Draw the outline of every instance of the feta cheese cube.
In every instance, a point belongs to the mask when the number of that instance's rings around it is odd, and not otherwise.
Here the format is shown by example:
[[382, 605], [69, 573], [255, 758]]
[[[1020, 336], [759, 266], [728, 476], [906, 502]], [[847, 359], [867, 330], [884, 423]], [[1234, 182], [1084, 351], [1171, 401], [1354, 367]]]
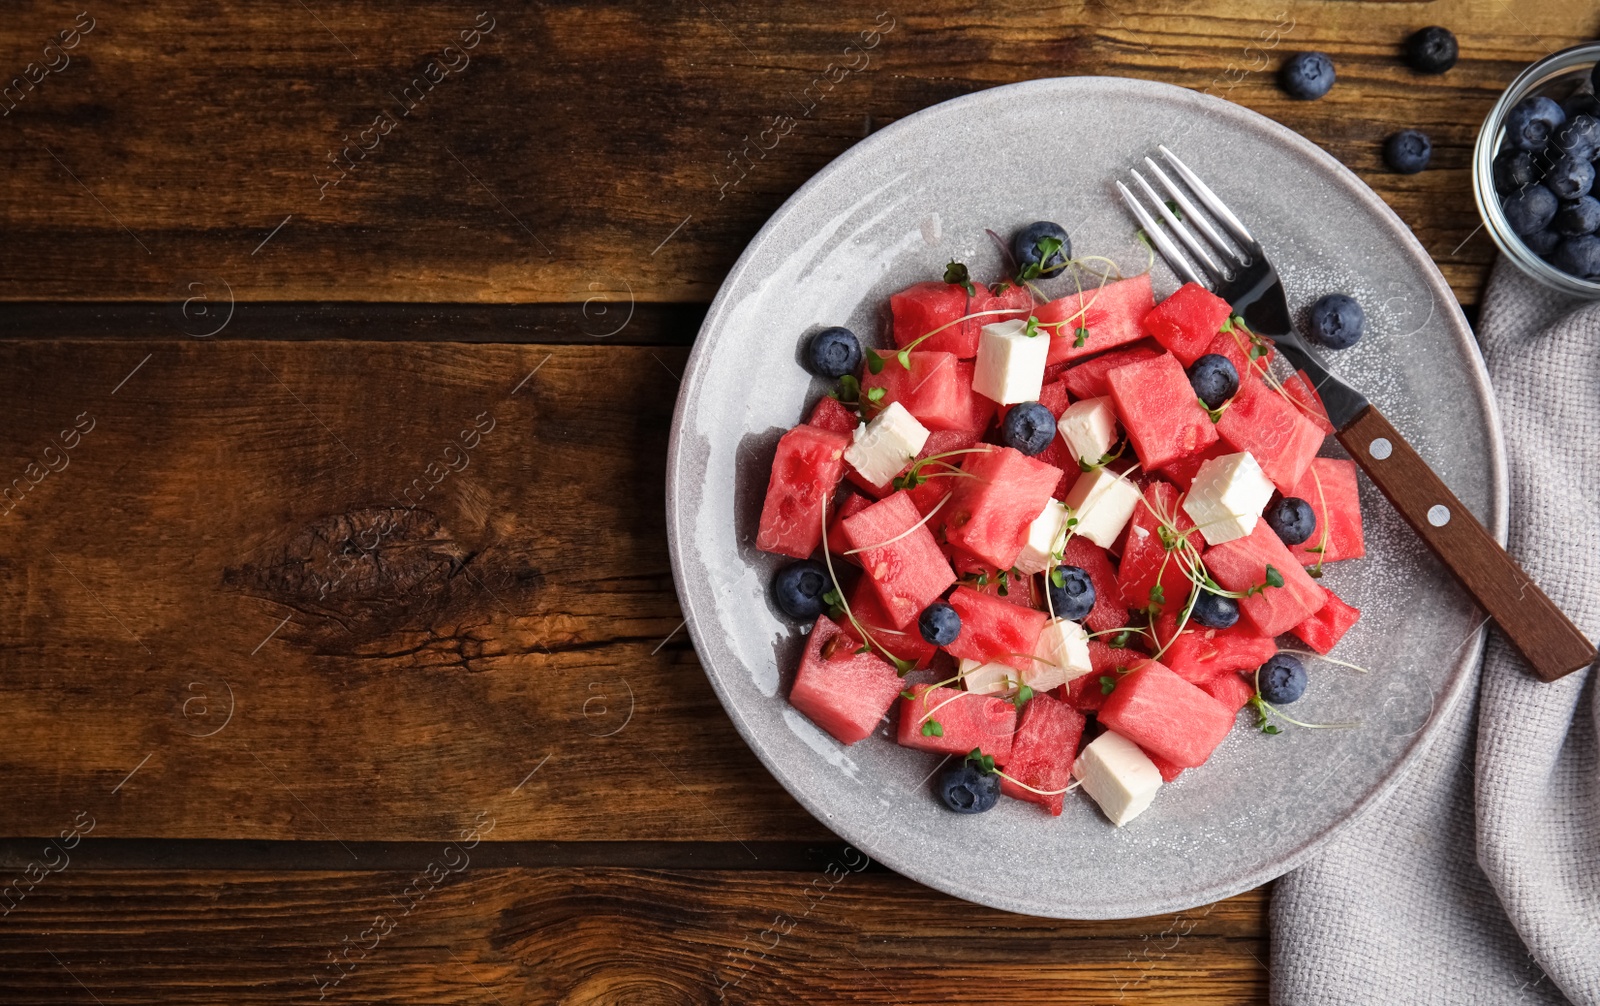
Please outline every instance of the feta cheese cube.
[[1004, 693], [1014, 689], [1021, 680], [1021, 676], [1017, 670], [1001, 662], [981, 663], [977, 661], [964, 658], [960, 661], [958, 670], [967, 691], [980, 694]]
[[1050, 336], [1046, 330], [1036, 329], [1034, 335], [1025, 334], [1026, 324], [1023, 320], [1012, 320], [984, 326], [981, 330], [972, 386], [974, 391], [1003, 405], [1038, 400], [1042, 388], [1043, 377], [1050, 346]]
[[1205, 461], [1199, 469], [1183, 503], [1184, 510], [1196, 524], [1210, 546], [1246, 537], [1252, 533], [1259, 517], [1276, 490], [1251, 453], [1241, 452]]
[[1054, 548], [1060, 545], [1064, 536], [1063, 532], [1068, 515], [1066, 505], [1053, 499], [1046, 504], [1043, 511], [1029, 526], [1024, 546], [1013, 565], [1021, 573], [1031, 575], [1043, 572], [1051, 560]]
[[1117, 422], [1110, 397], [1097, 397], [1076, 401], [1064, 411], [1057, 425], [1059, 433], [1070, 449], [1074, 457], [1088, 464], [1095, 464], [1115, 446]]
[[1135, 743], [1109, 729], [1084, 748], [1073, 765], [1073, 774], [1115, 826], [1121, 827], [1143, 812], [1151, 803], [1162, 782], [1159, 770]]
[[1087, 633], [1079, 623], [1063, 618], [1056, 618], [1044, 626], [1035, 652], [1040, 661], [1025, 677], [1026, 683], [1036, 691], [1045, 691], [1068, 683], [1092, 671], [1089, 654]]
[[929, 431], [896, 400], [868, 423], [855, 427], [852, 444], [845, 450], [844, 457], [864, 479], [876, 486], [885, 485], [895, 476], [920, 452], [929, 436]]
[[1077, 523], [1072, 527], [1075, 533], [1104, 548], [1112, 546], [1139, 504], [1142, 494], [1131, 481], [1103, 468], [1080, 474], [1065, 501]]

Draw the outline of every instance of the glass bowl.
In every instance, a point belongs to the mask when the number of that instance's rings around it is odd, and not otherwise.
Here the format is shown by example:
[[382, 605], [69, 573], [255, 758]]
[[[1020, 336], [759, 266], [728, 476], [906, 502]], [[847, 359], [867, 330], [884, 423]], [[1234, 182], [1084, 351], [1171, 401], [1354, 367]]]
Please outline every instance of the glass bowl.
[[1511, 228], [1503, 213], [1493, 179], [1493, 162], [1503, 143], [1505, 118], [1513, 107], [1526, 97], [1542, 95], [1563, 103], [1576, 96], [1591, 93], [1588, 82], [1593, 66], [1600, 61], [1600, 41], [1581, 45], [1555, 53], [1531, 65], [1514, 80], [1490, 111], [1478, 135], [1473, 157], [1473, 177], [1476, 202], [1491, 237], [1503, 253], [1524, 272], [1547, 286], [1578, 297], [1600, 299], [1600, 283], [1574, 276], [1559, 270], [1530, 249]]

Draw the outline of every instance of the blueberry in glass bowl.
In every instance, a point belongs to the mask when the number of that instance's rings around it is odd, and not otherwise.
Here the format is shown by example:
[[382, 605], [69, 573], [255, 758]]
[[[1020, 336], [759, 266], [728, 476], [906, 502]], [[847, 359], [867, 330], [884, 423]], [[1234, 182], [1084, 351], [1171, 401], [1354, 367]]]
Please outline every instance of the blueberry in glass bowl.
[[1600, 240], [1592, 226], [1600, 191], [1600, 99], [1595, 92], [1600, 80], [1600, 41], [1557, 52], [1530, 66], [1513, 81], [1490, 112], [1479, 133], [1474, 152], [1473, 167], [1475, 197], [1487, 230], [1501, 251], [1522, 271], [1549, 287], [1583, 298], [1600, 299]]

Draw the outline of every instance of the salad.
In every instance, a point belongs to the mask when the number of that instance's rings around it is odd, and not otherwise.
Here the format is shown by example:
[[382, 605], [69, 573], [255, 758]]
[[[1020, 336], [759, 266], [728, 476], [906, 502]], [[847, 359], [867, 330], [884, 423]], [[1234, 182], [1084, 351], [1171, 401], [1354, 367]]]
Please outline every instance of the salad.
[[[777, 444], [755, 547], [792, 559], [773, 578], [774, 602], [809, 632], [787, 701], [843, 745], [860, 743], [886, 722], [899, 745], [958, 757], [938, 777], [938, 797], [955, 813], [983, 813], [1007, 795], [1061, 815], [1069, 792], [1080, 789], [1119, 827], [1149, 808], [1163, 784], [1203, 765], [1248, 707], [1266, 734], [1298, 722], [1282, 710], [1308, 687], [1304, 658], [1328, 654], [1361, 614], [1319, 583], [1324, 565], [1365, 555], [1354, 462], [1317, 456], [1333, 429], [1311, 382], [1276, 359], [1273, 342], [1250, 331], [1225, 301], [1193, 283], [1156, 303], [1149, 273], [1122, 278], [1107, 258], [1072, 258], [1069, 236], [1059, 225], [1041, 220], [1005, 241], [1008, 275], [985, 285], [954, 261], [939, 278], [911, 285], [888, 298], [890, 349], [872, 349], [845, 327], [823, 327], [805, 345], [806, 366], [835, 384]], [[1365, 324], [1359, 303], [1336, 293], [1311, 309], [1312, 336], [1333, 349], [1352, 345]]]

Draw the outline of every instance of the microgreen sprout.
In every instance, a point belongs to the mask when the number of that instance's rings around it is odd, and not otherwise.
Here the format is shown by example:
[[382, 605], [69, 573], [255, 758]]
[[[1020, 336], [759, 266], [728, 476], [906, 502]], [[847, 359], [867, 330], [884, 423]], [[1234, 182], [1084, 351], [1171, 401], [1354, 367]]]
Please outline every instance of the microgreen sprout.
[[1059, 238], [1047, 237], [1036, 241], [1033, 246], [1038, 255], [1037, 261], [1027, 263], [1017, 274], [1018, 282], [1025, 282], [1059, 272], [1070, 265], [1070, 261], [1064, 261], [1059, 264], [1046, 268], [1041, 265], [1060, 251], [1063, 243]]
[[1323, 574], [1323, 564], [1330, 537], [1328, 510], [1324, 489], [1314, 463], [1310, 469], [1316, 488], [1320, 508], [1318, 524], [1320, 532], [1317, 546], [1306, 549], [1317, 555], [1317, 562], [1306, 571], [1314, 578], [1320, 578]]
[[875, 639], [857, 619], [844, 596], [837, 586], [839, 581], [832, 566], [831, 555], [827, 539], [828, 511], [828, 493], [824, 492], [820, 506], [822, 534], [822, 551], [830, 579], [836, 585], [834, 589], [824, 596], [825, 603], [837, 604], [851, 625], [860, 635], [865, 647], [874, 647], [895, 665], [898, 674], [902, 677], [915, 668], [915, 662], [901, 658], [891, 652]]
[[968, 267], [963, 263], [951, 261], [946, 266], [943, 278], [946, 283], [961, 286], [970, 298], [976, 295], [976, 290], [970, 278]]
[[[892, 480], [891, 485], [893, 489], [909, 489], [921, 486], [931, 477], [939, 476], [962, 477], [971, 478], [975, 476], [944, 460], [949, 457], [970, 453], [986, 453], [991, 448], [965, 448], [932, 455], [916, 460], [906, 472]], [[930, 465], [937, 465], [947, 470], [923, 474], [921, 468]]]

